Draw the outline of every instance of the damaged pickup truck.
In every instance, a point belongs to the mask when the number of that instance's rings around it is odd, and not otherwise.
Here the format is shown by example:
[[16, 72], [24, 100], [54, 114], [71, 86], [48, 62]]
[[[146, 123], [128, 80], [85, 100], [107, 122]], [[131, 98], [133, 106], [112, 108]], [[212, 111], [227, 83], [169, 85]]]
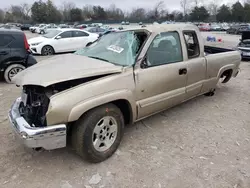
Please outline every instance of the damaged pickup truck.
[[203, 40], [197, 27], [192, 25], [169, 24], [167, 25], [157, 25], [111, 33], [100, 38], [93, 44], [72, 54], [67, 54], [53, 57], [22, 72], [13, 78], [16, 85], [22, 88], [22, 95], [13, 104], [9, 113], [9, 118], [12, 126], [20, 139], [29, 148], [42, 148], [49, 150], [64, 147], [70, 143], [78, 155], [91, 162], [100, 162], [110, 157], [117, 149], [122, 139], [124, 126], [135, 122], [202, 94], [213, 95], [218, 81], [226, 82], [238, 74], [241, 57], [240, 53], [236, 51], [220, 52], [209, 47], [204, 47]]

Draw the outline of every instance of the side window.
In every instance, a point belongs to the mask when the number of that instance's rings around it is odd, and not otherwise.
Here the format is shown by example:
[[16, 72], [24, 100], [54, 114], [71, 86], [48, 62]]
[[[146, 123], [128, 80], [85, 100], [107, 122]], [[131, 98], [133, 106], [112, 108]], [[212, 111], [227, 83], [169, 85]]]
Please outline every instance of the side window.
[[73, 37], [82, 37], [89, 36], [89, 34], [82, 31], [73, 31]]
[[174, 63], [178, 62], [183, 61], [183, 57], [182, 53], [181, 44], [178, 32], [163, 32], [165, 33], [161, 33], [155, 37], [155, 38], [152, 42], [147, 52], [147, 62], [148, 66], [155, 66], [165, 64]]
[[66, 31], [62, 33], [59, 35], [63, 38], [71, 38], [72, 36], [72, 32], [70, 31]]
[[0, 41], [0, 46], [3, 47], [8, 45], [13, 41], [13, 37], [10, 35], [0, 35], [1, 40]]
[[188, 57], [189, 59], [194, 58], [199, 56], [200, 54], [199, 42], [196, 34], [194, 31], [184, 31], [183, 34], [184, 34], [184, 38], [186, 43], [188, 53]]
[[97, 31], [100, 32], [104, 32], [105, 30], [101, 28], [97, 28]]

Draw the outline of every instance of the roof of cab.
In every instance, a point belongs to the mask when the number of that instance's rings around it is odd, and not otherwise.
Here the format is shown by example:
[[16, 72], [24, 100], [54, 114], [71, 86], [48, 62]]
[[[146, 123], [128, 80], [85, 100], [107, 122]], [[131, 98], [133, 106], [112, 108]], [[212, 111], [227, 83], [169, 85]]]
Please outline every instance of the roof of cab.
[[157, 24], [153, 25], [148, 25], [145, 27], [130, 28], [125, 30], [136, 30], [134, 29], [139, 30], [137, 29], [144, 30], [148, 30], [150, 32], [155, 32], [155, 33], [171, 31], [179, 29], [177, 30], [198, 30], [198, 27], [196, 25], [190, 24]]

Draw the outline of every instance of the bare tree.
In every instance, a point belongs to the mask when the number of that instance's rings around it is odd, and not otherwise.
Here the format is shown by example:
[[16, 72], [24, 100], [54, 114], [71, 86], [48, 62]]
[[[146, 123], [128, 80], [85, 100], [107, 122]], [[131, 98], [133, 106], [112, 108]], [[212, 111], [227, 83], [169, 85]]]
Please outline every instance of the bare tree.
[[2, 23], [4, 21], [4, 17], [5, 13], [1, 8], [0, 11], [0, 23]]
[[21, 5], [20, 3], [20, 6], [22, 10], [24, 16], [26, 17], [30, 16], [31, 10], [31, 5], [30, 5], [26, 3], [22, 3]]
[[122, 19], [124, 18], [124, 14], [122, 10], [119, 8], [117, 8], [115, 4], [111, 4], [107, 10], [106, 11], [109, 19], [115, 19], [113, 20], [118, 19]]
[[219, 6], [217, 1], [215, 0], [214, 0], [208, 4], [207, 9], [210, 14], [210, 15], [215, 16], [218, 12]]
[[65, 21], [69, 21], [71, 20], [70, 15], [70, 11], [75, 8], [76, 8], [76, 6], [73, 2], [65, 1], [61, 3], [63, 4], [62, 5], [60, 9], [61, 9], [61, 12], [63, 16], [63, 20]]
[[146, 10], [143, 8], [134, 8], [131, 12], [129, 16], [131, 19], [138, 20], [144, 20], [146, 17]]
[[93, 6], [91, 5], [86, 5], [85, 7], [84, 5], [82, 12], [83, 12], [83, 16], [86, 20], [90, 20], [92, 17], [94, 13], [93, 8]]
[[188, 12], [190, 0], [181, 0], [180, 3], [181, 6], [183, 11], [184, 18], [186, 19], [187, 14]]
[[164, 10], [165, 6], [164, 1], [158, 1], [160, 2], [156, 3], [155, 7], [154, 7], [152, 12], [155, 19], [157, 19], [161, 17], [165, 14], [166, 11]]

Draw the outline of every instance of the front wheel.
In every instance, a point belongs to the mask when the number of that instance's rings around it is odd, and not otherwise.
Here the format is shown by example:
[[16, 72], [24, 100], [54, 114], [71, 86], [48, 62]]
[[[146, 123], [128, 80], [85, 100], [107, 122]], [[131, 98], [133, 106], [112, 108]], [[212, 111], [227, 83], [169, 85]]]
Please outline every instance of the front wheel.
[[119, 108], [112, 104], [106, 104], [91, 110], [77, 121], [75, 125], [71, 125], [73, 126], [71, 138], [72, 138], [72, 145], [78, 155], [79, 155], [90, 162], [96, 163], [101, 162], [109, 158], [117, 149], [121, 141], [123, 135], [124, 125], [124, 120], [123, 115]]
[[54, 50], [52, 46], [47, 45], [43, 47], [41, 51], [41, 54], [45, 56], [52, 55], [54, 54]]
[[4, 78], [7, 83], [11, 83], [12, 82], [12, 78], [17, 74], [26, 68], [22, 65], [20, 64], [13, 64], [11, 65], [10, 65], [5, 69], [4, 74]]

